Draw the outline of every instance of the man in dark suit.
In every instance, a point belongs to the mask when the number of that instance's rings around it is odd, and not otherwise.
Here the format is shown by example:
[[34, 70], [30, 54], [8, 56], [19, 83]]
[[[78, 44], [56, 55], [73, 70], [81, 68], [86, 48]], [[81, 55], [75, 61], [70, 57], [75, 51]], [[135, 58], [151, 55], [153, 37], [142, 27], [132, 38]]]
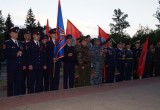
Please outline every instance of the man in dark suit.
[[127, 43], [126, 43], [125, 56], [126, 54], [125, 61], [125, 80], [131, 80], [131, 78], [133, 75], [133, 53], [130, 48], [131, 48], [131, 44], [129, 42]]
[[60, 72], [61, 61], [56, 58], [54, 53], [56, 44], [56, 36], [57, 38], [56, 33], [57, 29], [55, 27], [53, 30], [52, 28], [49, 32], [50, 36], [50, 39], [47, 43], [46, 51], [47, 55], [47, 68], [48, 66], [47, 70], [49, 75], [49, 82], [48, 80], [49, 84], [49, 89], [50, 91], [54, 90], [58, 90], [59, 88]]
[[13, 96], [20, 95], [22, 90], [22, 85], [21, 87], [22, 79], [23, 70], [27, 68], [24, 65], [23, 46], [21, 42], [16, 39], [18, 39], [18, 35], [19, 29], [18, 27], [13, 27], [12, 29], [11, 27], [10, 34], [10, 40], [5, 41], [4, 46], [3, 44], [3, 49], [5, 56], [7, 60], [7, 96]]
[[43, 91], [43, 69], [46, 69], [47, 68], [46, 63], [46, 55], [45, 48], [43, 44], [39, 42], [40, 40], [40, 34], [39, 32], [35, 30], [35, 32], [33, 34], [33, 41], [31, 41], [28, 45], [28, 59], [29, 69], [30, 71], [28, 77], [28, 93], [41, 92]]
[[[49, 76], [47, 70], [48, 69], [43, 69], [43, 79], [44, 91], [49, 91]], [[45, 48], [46, 51], [46, 49], [48, 40], [48, 36], [47, 35], [43, 35], [41, 38], [41, 41]]]
[[28, 44], [31, 40], [31, 36], [29, 30], [26, 29], [24, 32], [24, 39], [26, 39], [22, 42], [23, 44], [23, 49], [24, 57], [24, 61], [26, 68], [27, 69], [23, 71], [22, 78], [22, 94], [26, 94], [26, 89], [28, 81], [27, 82], [28, 77], [27, 79], [28, 75], [28, 71], [29, 73], [28, 66], [28, 59], [27, 58], [28, 54], [27, 50], [28, 48]]
[[115, 71], [116, 61], [115, 57], [116, 58], [115, 50], [112, 46], [112, 39], [110, 38], [108, 38], [106, 42], [108, 46], [108, 47], [104, 49], [106, 50], [104, 50], [106, 54], [105, 57], [106, 55], [105, 61], [107, 70], [106, 73], [107, 71], [106, 76], [106, 83], [113, 83], [114, 81]]
[[77, 59], [76, 58], [76, 51], [74, 46], [72, 46], [72, 35], [66, 35], [66, 43], [67, 43], [65, 47], [64, 48], [64, 60], [63, 58], [64, 64], [64, 76], [63, 74], [64, 78], [64, 83], [63, 81], [64, 85], [64, 89], [73, 88], [74, 84], [74, 80], [75, 74], [74, 76], [75, 72], [75, 67]]
[[118, 42], [117, 47], [115, 51], [116, 55], [116, 65], [118, 73], [118, 75], [116, 75], [116, 82], [119, 82], [124, 80], [125, 65], [125, 52], [122, 47], [123, 47], [122, 42]]

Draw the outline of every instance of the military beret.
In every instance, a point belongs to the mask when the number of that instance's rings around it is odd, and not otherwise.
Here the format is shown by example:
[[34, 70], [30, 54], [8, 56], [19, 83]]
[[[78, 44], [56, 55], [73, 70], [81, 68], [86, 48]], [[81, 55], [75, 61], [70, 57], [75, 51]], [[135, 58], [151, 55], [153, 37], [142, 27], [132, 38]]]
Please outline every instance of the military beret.
[[80, 40], [81, 42], [85, 40], [86, 40], [86, 36], [82, 36]]
[[68, 39], [72, 39], [72, 35], [70, 34], [69, 34], [65, 36], [66, 40]]
[[12, 27], [10, 30], [10, 32], [14, 32], [18, 33], [19, 31], [19, 27]]
[[52, 34], [54, 34], [58, 31], [56, 30], [58, 29], [54, 28], [52, 29], [47, 33]]

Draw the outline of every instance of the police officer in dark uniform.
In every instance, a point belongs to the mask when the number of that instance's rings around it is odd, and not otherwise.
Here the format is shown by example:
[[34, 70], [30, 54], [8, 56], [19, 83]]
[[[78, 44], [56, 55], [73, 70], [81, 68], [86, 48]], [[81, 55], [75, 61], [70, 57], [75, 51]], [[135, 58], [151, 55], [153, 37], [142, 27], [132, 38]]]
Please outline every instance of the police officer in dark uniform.
[[26, 89], [28, 80], [27, 82], [27, 79], [29, 70], [28, 69], [28, 59], [27, 58], [28, 54], [27, 50], [28, 48], [28, 44], [31, 40], [31, 35], [29, 31], [29, 30], [26, 29], [24, 32], [24, 38], [25, 40], [21, 43], [23, 43], [23, 47], [24, 61], [26, 68], [23, 72], [22, 77], [22, 94], [26, 94]]
[[130, 42], [128, 42], [126, 43], [125, 56], [126, 54], [125, 61], [125, 80], [131, 80], [132, 75], [133, 71], [133, 53], [130, 48], [131, 48], [131, 46]]
[[61, 61], [59, 59], [58, 61], [54, 54], [54, 50], [56, 45], [56, 36], [57, 38], [56, 33], [57, 29], [55, 27], [53, 30], [52, 28], [49, 32], [50, 36], [50, 39], [47, 43], [46, 51], [47, 53], [47, 65], [48, 69], [47, 69], [49, 76], [49, 82], [48, 80], [49, 84], [49, 89], [50, 91], [54, 90], [58, 90], [59, 88], [60, 72]]
[[[44, 90], [47, 91], [49, 90], [49, 75], [47, 71], [47, 69], [43, 69], [43, 80]], [[45, 50], [46, 50], [48, 40], [48, 36], [47, 35], [43, 35], [41, 38], [41, 43], [44, 44]]]
[[109, 39], [106, 41], [108, 46], [105, 51], [106, 53], [105, 58], [106, 56], [106, 60], [105, 61], [107, 70], [106, 73], [106, 83], [113, 83], [114, 82], [115, 70], [116, 61], [115, 57], [116, 59], [115, 55], [115, 51], [113, 47], [112, 46], [112, 42], [111, 38], [107, 38]]
[[68, 34], [70, 35], [66, 35], [66, 43], [67, 43], [65, 47], [64, 48], [64, 59], [63, 57], [64, 65], [64, 89], [73, 88], [74, 86], [75, 69], [76, 61], [77, 61], [76, 58], [76, 51], [74, 46], [72, 46], [72, 35]]
[[46, 54], [44, 45], [41, 43], [40, 42], [40, 33], [38, 31], [34, 30], [33, 35], [33, 41], [31, 41], [28, 45], [28, 59], [29, 69], [30, 71], [28, 77], [28, 93], [41, 92], [43, 91], [43, 69], [46, 69], [47, 68], [46, 63]]
[[119, 82], [124, 80], [125, 65], [125, 53], [123, 48], [122, 47], [122, 42], [118, 42], [116, 50], [115, 49], [116, 55], [116, 65], [118, 73], [118, 75], [116, 75], [116, 82]]
[[140, 45], [141, 47], [140, 42], [140, 40], [139, 40], [135, 42], [135, 47], [133, 48], [133, 52], [134, 64], [133, 75], [133, 79], [138, 79], [139, 78], [138, 75], [137, 71], [139, 62], [139, 58], [141, 54], [142, 49], [141, 49]]
[[17, 40], [18, 36], [19, 28], [17, 27], [13, 27], [12, 29], [11, 27], [10, 34], [10, 40], [5, 41], [3, 48], [5, 56], [6, 56], [7, 62], [7, 96], [13, 96], [20, 95], [22, 90], [22, 85], [21, 87], [22, 79], [23, 69], [27, 68], [24, 66], [23, 55], [23, 47], [21, 42]]

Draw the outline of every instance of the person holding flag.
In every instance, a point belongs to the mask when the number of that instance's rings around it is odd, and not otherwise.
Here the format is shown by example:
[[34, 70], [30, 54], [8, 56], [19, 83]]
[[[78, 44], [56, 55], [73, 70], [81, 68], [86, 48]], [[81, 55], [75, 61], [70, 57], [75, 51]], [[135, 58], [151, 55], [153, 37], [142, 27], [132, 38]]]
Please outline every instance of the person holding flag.
[[47, 73], [49, 78], [48, 81], [48, 87], [50, 88], [48, 88], [50, 91], [55, 90], [57, 90], [59, 85], [60, 72], [60, 68], [61, 64], [59, 60], [58, 61], [54, 53], [57, 41], [56, 43], [56, 41], [57, 35], [56, 37], [57, 30], [55, 27], [53, 30], [52, 28], [49, 32], [50, 35], [50, 39], [47, 43], [46, 47], [47, 61]]
[[60, 0], [58, 2], [58, 9], [57, 24], [57, 28], [49, 31], [50, 35], [52, 40], [50, 42], [47, 47], [48, 55], [47, 53], [48, 57], [48, 66], [50, 67], [48, 67], [50, 78], [49, 77], [49, 82], [50, 90], [58, 90], [59, 88], [60, 74], [61, 58], [65, 57], [64, 56], [64, 46], [66, 45], [66, 41], [64, 37], [65, 35], [64, 27], [63, 22], [62, 12], [61, 7]]

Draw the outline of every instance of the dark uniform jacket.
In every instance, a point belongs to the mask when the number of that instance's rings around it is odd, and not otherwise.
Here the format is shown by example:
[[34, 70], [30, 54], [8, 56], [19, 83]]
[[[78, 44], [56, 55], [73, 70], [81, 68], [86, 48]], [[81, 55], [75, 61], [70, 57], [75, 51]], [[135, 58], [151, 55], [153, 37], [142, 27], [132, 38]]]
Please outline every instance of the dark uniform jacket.
[[24, 54], [22, 54], [22, 55], [17, 57], [17, 52], [19, 51], [23, 51], [23, 46], [21, 42], [20, 41], [16, 41], [18, 42], [18, 46], [15, 42], [14, 44], [14, 41], [10, 39], [11, 40], [7, 40], [4, 45], [5, 45], [4, 49], [4, 53], [5, 57], [7, 60], [7, 65], [8, 69], [12, 69], [10, 70], [15, 69], [21, 69], [19, 70], [23, 69], [24, 63]]
[[29, 42], [28, 45], [28, 51], [27, 49], [28, 53], [28, 64], [33, 66], [33, 68], [40, 67], [44, 67], [42, 66], [46, 65], [46, 52], [44, 44], [41, 43], [40, 42], [38, 47], [34, 41], [31, 42]]
[[[68, 63], [75, 63], [76, 64], [77, 63], [76, 50], [74, 46], [70, 46], [66, 45], [64, 48], [64, 59], [63, 57], [64, 64], [65, 62]], [[72, 56], [68, 56], [69, 53], [72, 53]]]

